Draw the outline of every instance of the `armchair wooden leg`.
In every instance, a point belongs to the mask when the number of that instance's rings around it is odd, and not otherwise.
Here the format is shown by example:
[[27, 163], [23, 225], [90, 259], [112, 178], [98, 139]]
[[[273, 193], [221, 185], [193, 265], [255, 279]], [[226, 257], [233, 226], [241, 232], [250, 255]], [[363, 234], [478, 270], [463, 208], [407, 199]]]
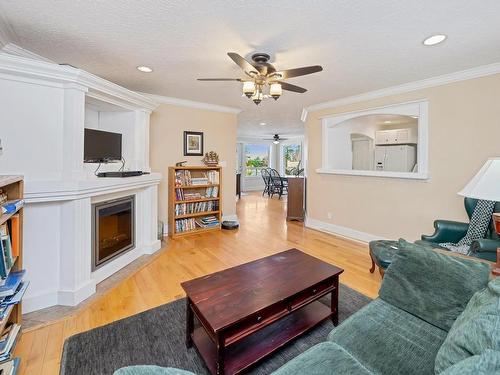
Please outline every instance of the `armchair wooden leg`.
[[374, 273], [375, 269], [375, 263], [371, 254], [371, 253], [370, 251], [371, 264], [370, 273]]

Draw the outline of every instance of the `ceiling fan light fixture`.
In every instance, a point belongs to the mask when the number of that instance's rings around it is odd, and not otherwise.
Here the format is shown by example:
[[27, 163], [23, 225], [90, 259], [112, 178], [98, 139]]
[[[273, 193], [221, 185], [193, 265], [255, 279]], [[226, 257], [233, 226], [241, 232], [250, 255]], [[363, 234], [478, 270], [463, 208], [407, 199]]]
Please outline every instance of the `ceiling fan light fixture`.
[[243, 89], [243, 94], [248, 98], [252, 97], [255, 93], [256, 91], [256, 87], [255, 82], [251, 81], [245, 81], [244, 83], [243, 81], [243, 86], [242, 91]]
[[272, 83], [270, 86], [270, 90], [269, 92], [270, 96], [276, 100], [282, 95], [282, 87], [280, 83]]
[[251, 97], [252, 101], [257, 105], [259, 105], [260, 104], [264, 97], [262, 91], [260, 87], [257, 87], [254, 94]]
[[279, 141], [277, 140], [275, 140], [271, 143], [275, 144], [279, 144]]

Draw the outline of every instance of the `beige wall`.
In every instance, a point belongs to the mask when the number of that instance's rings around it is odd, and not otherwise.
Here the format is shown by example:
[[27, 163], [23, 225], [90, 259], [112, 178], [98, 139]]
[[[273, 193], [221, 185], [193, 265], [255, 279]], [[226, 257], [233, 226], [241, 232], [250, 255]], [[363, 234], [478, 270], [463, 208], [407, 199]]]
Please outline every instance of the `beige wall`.
[[213, 151], [217, 152], [221, 162], [227, 162], [222, 171], [223, 175], [222, 185], [223, 203], [222, 201], [223, 215], [232, 215], [236, 214], [235, 181], [236, 157], [236, 137], [237, 119], [236, 114], [224, 113], [192, 108], [161, 104], [153, 113], [151, 117], [150, 136], [150, 163], [153, 171], [162, 173], [163, 177], [159, 187], [159, 219], [167, 223], [167, 201], [168, 196], [167, 179], [169, 166], [174, 166], [176, 162], [187, 160], [187, 165], [203, 165], [201, 156], [183, 156], [183, 131], [199, 131], [204, 132], [204, 152]]
[[[442, 218], [454, 220], [466, 220], [462, 197], [457, 194], [480, 168], [488, 157], [500, 156], [500, 74], [398, 95], [310, 113], [306, 125], [306, 132], [308, 139], [308, 217], [327, 223], [341, 226], [378, 236], [389, 238], [402, 237], [414, 241], [423, 233], [433, 233], [433, 219]], [[429, 165], [430, 179], [426, 181], [368, 177], [319, 174], [314, 171], [321, 166], [321, 131], [320, 116], [370, 108], [419, 99], [429, 99]], [[333, 217], [328, 219], [328, 211]]]

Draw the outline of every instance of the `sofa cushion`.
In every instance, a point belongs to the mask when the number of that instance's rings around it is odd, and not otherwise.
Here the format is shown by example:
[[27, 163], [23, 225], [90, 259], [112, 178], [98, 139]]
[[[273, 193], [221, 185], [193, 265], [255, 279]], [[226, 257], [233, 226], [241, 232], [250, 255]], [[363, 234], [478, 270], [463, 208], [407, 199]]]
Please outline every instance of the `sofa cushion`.
[[442, 254], [433, 250], [414, 244], [409, 243], [401, 239], [398, 244], [400, 249], [395, 255], [392, 263], [388, 268], [383, 280], [379, 295], [383, 300], [412, 314], [442, 329], [448, 331], [458, 316], [463, 310], [474, 293], [484, 288], [487, 284], [491, 267], [485, 263], [456, 256]]
[[488, 287], [474, 295], [463, 312], [457, 319], [450, 330], [436, 358], [435, 369], [436, 373], [440, 373], [449, 367], [467, 358], [475, 355], [479, 355], [489, 349], [500, 352], [500, 279], [496, 279], [489, 282]]
[[486, 350], [482, 355], [475, 355], [459, 362], [445, 370], [441, 375], [485, 375], [500, 374], [500, 352], [490, 350]]
[[356, 375], [371, 375], [372, 373], [358, 362], [353, 356], [340, 346], [330, 342], [324, 342], [314, 346], [290, 361], [271, 374], [274, 375], [341, 375], [345, 374]]
[[348, 318], [331, 332], [328, 339], [342, 347], [373, 373], [380, 374], [420, 374], [433, 374], [435, 357], [439, 348], [446, 336], [446, 332], [406, 312], [391, 305], [380, 299], [376, 299]]
[[195, 375], [194, 373], [187, 371], [179, 369], [162, 367], [150, 365], [140, 365], [138, 366], [130, 366], [121, 368], [115, 371], [112, 375]]

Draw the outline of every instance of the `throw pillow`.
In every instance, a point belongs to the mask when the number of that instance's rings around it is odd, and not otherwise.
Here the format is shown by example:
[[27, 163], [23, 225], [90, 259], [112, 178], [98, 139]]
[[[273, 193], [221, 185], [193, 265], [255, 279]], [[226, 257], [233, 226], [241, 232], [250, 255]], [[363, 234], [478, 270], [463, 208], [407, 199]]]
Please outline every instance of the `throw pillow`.
[[475, 355], [459, 362], [441, 373], [441, 375], [487, 375], [500, 374], [500, 352], [489, 350], [480, 355]]
[[462, 312], [473, 295], [487, 285], [491, 266], [485, 263], [456, 256], [442, 254], [433, 250], [399, 239], [399, 246], [400, 250], [396, 253], [393, 261], [386, 271], [379, 294], [380, 298], [393, 305], [412, 314], [429, 323], [446, 331], [450, 329], [453, 323]]
[[489, 282], [488, 287], [474, 295], [463, 312], [457, 319], [450, 330], [446, 338], [438, 352], [435, 362], [435, 372], [438, 374], [461, 361], [475, 355], [479, 355], [483, 353], [487, 350], [493, 350], [500, 353], [500, 279], [496, 279]]

